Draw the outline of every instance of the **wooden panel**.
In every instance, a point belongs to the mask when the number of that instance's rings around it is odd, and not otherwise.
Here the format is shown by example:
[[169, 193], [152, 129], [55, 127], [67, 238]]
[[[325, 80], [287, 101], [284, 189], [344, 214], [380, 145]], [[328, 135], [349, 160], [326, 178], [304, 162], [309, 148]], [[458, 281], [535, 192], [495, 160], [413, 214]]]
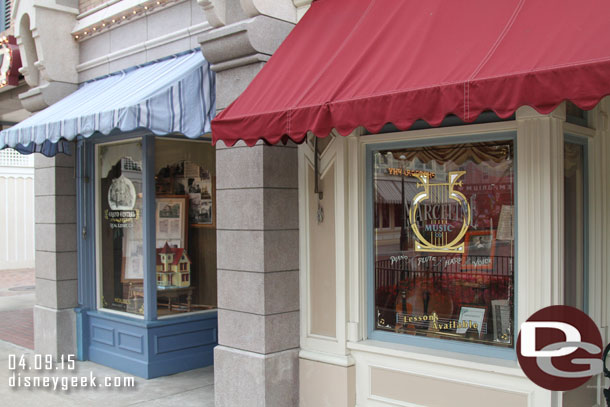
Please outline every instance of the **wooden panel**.
[[91, 324], [91, 340], [96, 342], [110, 346], [114, 346], [114, 328], [109, 328], [94, 324]]
[[88, 329], [83, 330], [85, 335], [83, 342], [87, 343], [89, 360], [142, 377], [151, 378], [207, 366], [213, 363], [213, 350], [217, 343], [217, 312], [211, 311], [188, 316], [188, 319], [180, 317], [147, 322], [140, 319], [130, 319], [104, 312], [87, 312], [85, 318], [88, 322]]
[[136, 353], [143, 354], [143, 335], [139, 334], [137, 335], [126, 332], [118, 331], [118, 348]]
[[155, 350], [156, 354], [160, 354], [165, 353], [188, 349], [204, 345], [214, 344], [216, 340], [216, 328], [207, 328], [203, 329], [194, 329], [190, 331], [182, 332], [166, 335], [161, 335], [155, 336]]
[[459, 406], [478, 407], [488, 407], [493, 399], [493, 407], [528, 407], [528, 398], [526, 394], [456, 382], [391, 370], [373, 367], [371, 371], [371, 394], [374, 398], [400, 401], [400, 402], [431, 407]]

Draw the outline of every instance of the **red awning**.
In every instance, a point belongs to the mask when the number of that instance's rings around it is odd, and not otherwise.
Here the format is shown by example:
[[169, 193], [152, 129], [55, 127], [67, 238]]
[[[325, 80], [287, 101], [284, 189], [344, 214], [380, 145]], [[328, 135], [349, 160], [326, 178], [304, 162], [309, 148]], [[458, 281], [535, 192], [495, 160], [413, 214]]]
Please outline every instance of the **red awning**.
[[237, 100], [218, 115], [212, 123], [213, 138], [231, 145], [242, 138], [250, 146], [262, 138], [273, 145], [286, 136], [300, 143], [309, 130], [319, 137], [326, 137], [334, 127], [343, 136], [361, 125], [374, 134], [388, 122], [400, 129], [407, 129], [419, 118], [436, 127], [449, 113], [471, 123], [482, 111], [491, 110], [504, 119], [521, 106], [528, 105], [543, 113], [549, 113], [566, 98], [585, 110], [593, 108], [603, 96], [610, 94], [610, 2], [606, 0], [528, 0], [463, 0], [459, 1], [427, 0], [317, 0], [270, 60]]

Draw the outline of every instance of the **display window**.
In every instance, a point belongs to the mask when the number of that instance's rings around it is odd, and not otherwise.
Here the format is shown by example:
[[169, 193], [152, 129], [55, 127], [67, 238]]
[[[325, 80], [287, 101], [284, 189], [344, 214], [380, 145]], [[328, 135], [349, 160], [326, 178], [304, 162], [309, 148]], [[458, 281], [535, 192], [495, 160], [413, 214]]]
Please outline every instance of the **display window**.
[[[156, 287], [156, 316], [160, 317], [216, 309], [215, 157], [215, 151], [209, 142], [159, 138], [154, 138], [154, 164], [145, 165], [141, 137], [124, 141], [96, 145], [96, 192], [97, 200], [96, 209], [97, 229], [96, 250], [99, 294], [98, 308], [144, 316], [145, 297], [152, 292], [145, 289], [145, 280], [150, 279]], [[146, 211], [154, 211], [154, 228], [147, 234], [143, 234]], [[143, 186], [153, 169], [154, 186], [149, 196], [144, 196]], [[145, 248], [154, 242], [155, 248], [147, 263], [144, 258]]]
[[143, 232], [142, 217], [143, 201], [142, 186], [143, 182], [142, 171], [142, 146], [141, 139], [127, 142], [98, 146], [98, 226], [98, 256], [99, 284], [101, 291], [100, 306], [105, 309], [140, 314], [144, 312], [143, 296], [134, 297], [137, 290], [141, 292], [144, 267], [143, 262]]
[[157, 286], [157, 312], [159, 316], [180, 314], [216, 308], [216, 222], [215, 205], [216, 201], [215, 182], [215, 151], [211, 144], [186, 140], [169, 140], [158, 138], [155, 144], [156, 235], [156, 248], [157, 254], [156, 273], [164, 279]]
[[[374, 330], [390, 332], [406, 336], [420, 336], [478, 343], [501, 347], [512, 347], [514, 343], [514, 294], [515, 236], [514, 219], [515, 189], [513, 140], [475, 143], [373, 150], [372, 169], [372, 235], [374, 270]], [[393, 215], [392, 227], [382, 221], [389, 214]]]

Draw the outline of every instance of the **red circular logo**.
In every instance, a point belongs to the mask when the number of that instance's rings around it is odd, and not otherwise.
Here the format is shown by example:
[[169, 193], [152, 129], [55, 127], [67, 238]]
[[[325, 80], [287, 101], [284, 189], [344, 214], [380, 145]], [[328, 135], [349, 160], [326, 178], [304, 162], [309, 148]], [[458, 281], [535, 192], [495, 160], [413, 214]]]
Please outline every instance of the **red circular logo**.
[[566, 391], [574, 389], [586, 383], [594, 375], [602, 372], [601, 352], [603, 347], [600, 332], [593, 320], [583, 312], [575, 308], [567, 306], [551, 306], [542, 309], [533, 314], [521, 327], [517, 342], [517, 353], [519, 363], [526, 376], [536, 384], [548, 390], [557, 391]]

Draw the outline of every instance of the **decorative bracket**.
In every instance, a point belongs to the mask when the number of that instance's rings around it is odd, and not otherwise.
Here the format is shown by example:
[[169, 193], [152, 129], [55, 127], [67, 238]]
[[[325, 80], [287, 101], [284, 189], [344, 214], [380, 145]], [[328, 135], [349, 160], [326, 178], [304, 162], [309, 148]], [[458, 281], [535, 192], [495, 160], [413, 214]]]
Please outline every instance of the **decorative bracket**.
[[226, 25], [226, 7], [225, 0], [197, 0], [198, 4], [202, 7], [206, 15], [208, 22], [214, 27], [218, 27]]

